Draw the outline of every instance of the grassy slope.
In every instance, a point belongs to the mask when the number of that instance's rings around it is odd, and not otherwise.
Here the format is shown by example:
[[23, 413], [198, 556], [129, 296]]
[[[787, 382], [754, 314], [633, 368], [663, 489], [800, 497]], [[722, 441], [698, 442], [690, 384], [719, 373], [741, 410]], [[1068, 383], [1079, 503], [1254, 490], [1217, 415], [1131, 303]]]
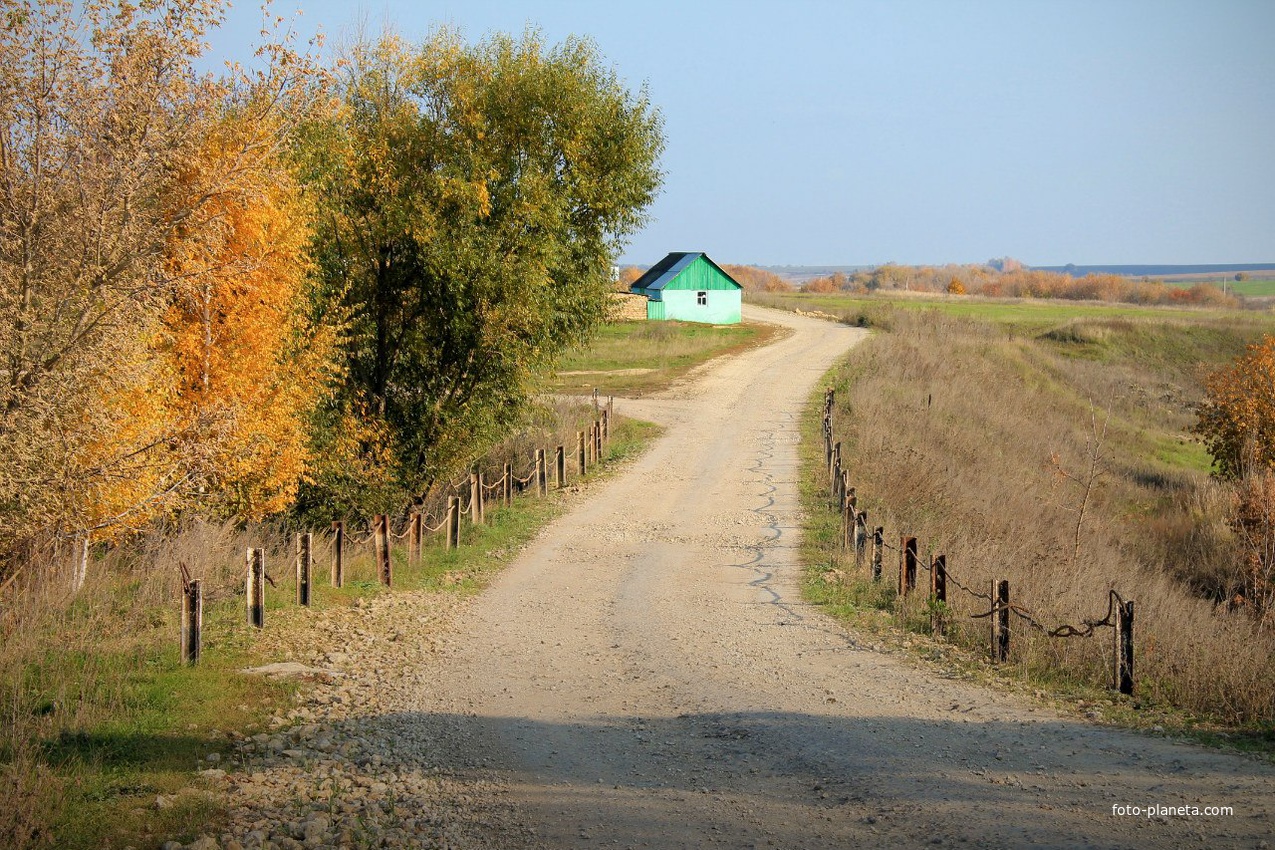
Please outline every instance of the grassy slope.
[[[137, 582], [127, 575], [105, 576], [92, 584], [83, 600], [24, 635], [7, 634], [0, 652], [0, 686], [7, 730], [0, 737], [0, 787], [11, 802], [0, 814], [0, 847], [41, 846], [51, 840], [58, 848], [104, 848], [146, 844], [160, 837], [205, 831], [222, 816], [215, 799], [197, 792], [203, 785], [193, 772], [209, 752], [230, 753], [229, 733], [253, 734], [287, 704], [297, 685], [242, 676], [238, 669], [277, 660], [270, 632], [303, 613], [294, 607], [295, 585], [283, 553], [274, 553], [271, 568], [279, 587], [267, 587], [267, 629], [259, 633], [245, 625], [242, 597], [224, 591], [205, 602], [204, 653], [198, 668], [179, 667], [175, 639], [178, 621], [173, 606], [141, 606], [131, 601]], [[448, 552], [436, 541], [424, 548], [421, 565], [408, 565], [402, 544], [394, 550], [395, 588], [469, 594], [482, 588], [544, 524], [565, 510], [566, 500], [556, 495], [548, 499], [518, 498], [512, 507], [489, 510], [487, 527], [464, 527], [461, 548]], [[377, 584], [369, 546], [348, 548], [346, 586], [338, 590], [327, 585], [327, 541], [316, 540], [315, 606], [348, 605], [357, 597], [389, 592]], [[608, 466], [642, 449], [658, 432], [657, 425], [618, 418], [604, 464], [589, 475], [607, 475]]]
[[619, 395], [641, 397], [665, 388], [694, 368], [714, 358], [768, 343], [780, 329], [772, 325], [749, 322], [733, 325], [717, 326], [675, 321], [626, 321], [605, 326], [589, 348], [569, 355], [562, 361], [549, 389], [561, 393], [586, 394], [597, 388], [602, 396]]
[[[1224, 503], [1207, 477], [1209, 458], [1186, 433], [1205, 373], [1275, 326], [1270, 315], [947, 299], [935, 301], [822, 298], [817, 308], [895, 330], [877, 335], [828, 376], [839, 389], [838, 433], [845, 446], [861, 505], [895, 542], [901, 530], [920, 535], [923, 551], [946, 552], [958, 576], [980, 588], [994, 577], [1009, 577], [1026, 605], [1056, 623], [1101, 613], [1103, 587], [1114, 584], [1139, 597], [1139, 697], [1134, 703], [1110, 701], [1108, 715], [1247, 736], [1268, 749], [1275, 682], [1262, 648], [1238, 617], [1216, 619], [1210, 603], [1188, 590], [1185, 581], [1202, 588], [1219, 577], [1207, 572], [1226, 560], [1224, 524], [1217, 518]], [[892, 623], [927, 632], [930, 618], [921, 599], [896, 601], [890, 583], [898, 566], [886, 558], [886, 583], [873, 584], [832, 545], [840, 528], [817, 485], [823, 459], [807, 456], [807, 504], [813, 509], [807, 542], [811, 597], [863, 628]], [[1010, 671], [1039, 686], [1105, 702], [1106, 640], [1040, 640], [1022, 631]], [[1103, 472], [1083, 526], [1078, 560], [1069, 564], [1079, 491], [1059, 473], [1083, 470], [1091, 431], [1091, 401], [1112, 415], [1103, 447]], [[979, 657], [984, 630], [966, 619], [973, 607], [960, 601], [950, 642], [923, 642], [931, 655]], [[814, 413], [807, 423], [807, 445], [819, 442]], [[1227, 636], [1245, 648], [1237, 652], [1223, 642]]]

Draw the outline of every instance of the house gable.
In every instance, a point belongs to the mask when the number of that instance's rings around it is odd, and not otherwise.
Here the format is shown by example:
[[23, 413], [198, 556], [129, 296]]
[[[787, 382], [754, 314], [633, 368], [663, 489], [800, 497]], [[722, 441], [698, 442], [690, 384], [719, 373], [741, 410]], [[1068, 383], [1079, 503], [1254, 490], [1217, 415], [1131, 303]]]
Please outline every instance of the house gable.
[[742, 290], [742, 286], [702, 252], [674, 252], [669, 254], [634, 282], [630, 288], [632, 292], [643, 294], [654, 300], [661, 300], [663, 290]]

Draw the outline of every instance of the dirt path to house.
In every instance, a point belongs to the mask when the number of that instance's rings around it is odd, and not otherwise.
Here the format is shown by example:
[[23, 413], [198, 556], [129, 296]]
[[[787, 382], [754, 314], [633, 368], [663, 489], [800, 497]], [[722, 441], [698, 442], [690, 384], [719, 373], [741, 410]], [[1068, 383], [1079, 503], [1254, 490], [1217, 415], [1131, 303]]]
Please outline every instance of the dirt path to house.
[[[652, 400], [622, 403], [622, 411], [662, 421], [668, 432], [647, 455], [545, 531], [503, 576], [458, 618], [455, 629], [419, 678], [428, 683], [416, 716], [427, 726], [448, 731], [447, 768], [499, 780], [535, 838], [498, 832], [491, 840], [500, 846], [704, 848], [839, 848], [855, 846], [1263, 847], [1275, 826], [1275, 770], [1246, 759], [1076, 722], [1013, 697], [939, 677], [888, 655], [857, 647], [854, 639], [801, 601], [798, 593], [796, 464], [797, 416], [820, 374], [862, 337], [859, 331], [818, 320], [765, 311], [764, 318], [792, 328], [793, 334], [766, 348], [712, 365], [694, 381]], [[1231, 816], [1114, 816], [1112, 806], [1233, 806]]]

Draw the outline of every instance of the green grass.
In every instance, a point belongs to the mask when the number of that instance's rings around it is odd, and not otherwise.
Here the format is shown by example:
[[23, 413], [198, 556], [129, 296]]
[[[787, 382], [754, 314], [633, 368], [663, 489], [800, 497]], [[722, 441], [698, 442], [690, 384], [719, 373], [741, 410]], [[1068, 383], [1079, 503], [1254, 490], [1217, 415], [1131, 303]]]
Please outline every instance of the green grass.
[[780, 331], [773, 325], [746, 322], [734, 325], [712, 325], [675, 321], [629, 321], [605, 325], [588, 348], [567, 355], [559, 365], [557, 373], [548, 387], [550, 391], [569, 394], [586, 394], [597, 388], [600, 394], [639, 397], [664, 389], [694, 368], [713, 358], [766, 344]]
[[1269, 315], [1242, 311], [1207, 310], [1199, 308], [1146, 306], [1069, 301], [1057, 299], [991, 299], [974, 296], [917, 295], [904, 297], [887, 295], [859, 296], [855, 295], [790, 293], [779, 295], [750, 295], [749, 300], [755, 303], [807, 310], [819, 310], [850, 321], [870, 325], [886, 321], [883, 314], [895, 309], [911, 311], [936, 311], [942, 314], [1009, 325], [1022, 332], [1032, 334], [1044, 333], [1060, 325], [1079, 320], [1134, 320], [1171, 321], [1185, 317], [1194, 322], [1202, 316], [1217, 320], [1273, 323]]
[[[19, 657], [16, 641], [0, 657], [0, 687], [7, 728], [0, 738], [0, 788], [6, 792], [9, 819], [0, 813], [0, 847], [112, 848], [154, 846], [163, 839], [193, 840], [200, 832], [215, 833], [227, 817], [221, 801], [195, 771], [212, 766], [234, 768], [231, 733], [248, 736], [264, 729], [271, 717], [288, 707], [299, 685], [241, 675], [239, 669], [283, 659], [272, 635], [306, 613], [295, 605], [295, 580], [289, 568], [267, 564], [279, 586], [266, 589], [266, 627], [261, 632], [246, 625], [242, 596], [231, 594], [205, 601], [204, 643], [199, 667], [178, 665], [176, 610], [153, 608], [120, 619], [110, 612], [125, 609], [137, 583], [126, 575], [95, 585], [95, 605], [77, 604], [39, 635], [24, 635], [25, 657]], [[471, 595], [486, 586], [542, 527], [569, 507], [566, 495], [551, 491], [548, 498], [519, 495], [510, 507], [488, 507], [486, 526], [463, 524], [460, 548], [446, 552], [440, 534], [426, 539], [420, 564], [408, 564], [405, 540], [395, 540], [393, 590], [377, 582], [369, 545], [348, 548], [345, 587], [330, 587], [326, 546], [317, 541], [313, 607], [350, 606], [357, 599], [410, 590]], [[586, 480], [609, 476], [617, 463], [643, 450], [661, 430], [654, 424], [617, 417], [602, 463], [591, 468]], [[221, 754], [216, 766], [203, 759], [211, 753]]]

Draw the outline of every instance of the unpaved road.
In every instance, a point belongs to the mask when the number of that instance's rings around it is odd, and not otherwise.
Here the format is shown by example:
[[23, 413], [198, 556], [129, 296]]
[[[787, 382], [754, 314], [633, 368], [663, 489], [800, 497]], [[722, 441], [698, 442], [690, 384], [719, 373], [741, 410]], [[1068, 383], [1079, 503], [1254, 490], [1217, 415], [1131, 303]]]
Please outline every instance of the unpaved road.
[[[797, 416], [819, 376], [861, 336], [857, 330], [789, 314], [765, 312], [763, 317], [795, 331], [773, 345], [711, 366], [692, 383], [651, 401], [618, 403], [624, 413], [648, 416], [669, 427], [651, 451], [540, 535], [495, 584], [463, 612], [425, 678], [433, 687], [419, 707], [422, 724], [448, 730], [450, 768], [506, 781], [509, 798], [544, 847], [809, 848], [945, 845], [985, 847], [1265, 847], [1273, 829], [1275, 770], [1251, 760], [1077, 722], [1015, 697], [937, 676], [883, 653], [857, 648], [854, 638], [800, 600], [798, 591], [796, 466]], [[1230, 817], [1113, 817], [1112, 806], [1232, 806]], [[506, 832], [491, 839], [504, 846], [529, 840]]]

